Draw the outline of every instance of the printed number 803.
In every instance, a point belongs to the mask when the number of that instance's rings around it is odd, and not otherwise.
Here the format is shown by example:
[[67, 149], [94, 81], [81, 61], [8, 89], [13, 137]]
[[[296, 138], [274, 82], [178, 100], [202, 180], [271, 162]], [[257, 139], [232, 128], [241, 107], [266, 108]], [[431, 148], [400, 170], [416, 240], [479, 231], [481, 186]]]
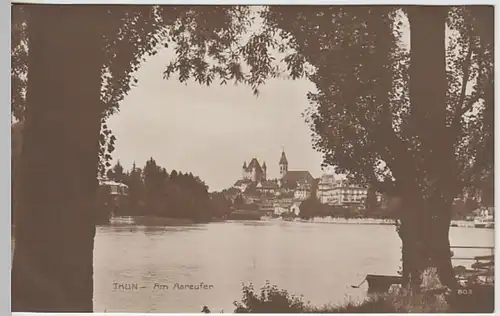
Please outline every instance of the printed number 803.
[[463, 288], [465, 289], [458, 289], [457, 292], [458, 295], [472, 295], [472, 289], [468, 288]]

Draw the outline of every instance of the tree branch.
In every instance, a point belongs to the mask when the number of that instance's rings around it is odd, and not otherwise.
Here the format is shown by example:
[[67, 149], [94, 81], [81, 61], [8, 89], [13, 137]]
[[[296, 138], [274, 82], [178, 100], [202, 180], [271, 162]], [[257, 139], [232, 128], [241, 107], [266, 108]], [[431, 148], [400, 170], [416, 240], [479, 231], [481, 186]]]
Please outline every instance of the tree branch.
[[457, 116], [458, 121], [465, 113], [472, 109], [475, 103], [479, 101], [482, 97], [482, 94], [478, 93], [477, 93], [467, 102], [466, 106], [461, 108], [458, 113]]
[[463, 70], [463, 74], [461, 90], [459, 101], [457, 103], [455, 107], [456, 108], [456, 112], [460, 112], [460, 110], [462, 107], [465, 100], [466, 94], [466, 90], [467, 84], [469, 80], [470, 71], [471, 59], [472, 61], [473, 43], [472, 36], [469, 36], [469, 48], [466, 56], [464, 61]]
[[[461, 117], [467, 112], [472, 109], [475, 103], [479, 101], [483, 97], [482, 93], [478, 92], [472, 96], [470, 100], [464, 105], [466, 97], [466, 89], [469, 78], [470, 69], [473, 47], [472, 38], [470, 38], [470, 42], [469, 49], [466, 59], [464, 63], [464, 74], [462, 82], [461, 94], [458, 102], [456, 106], [455, 114], [453, 118], [451, 128], [452, 134], [455, 140], [459, 133], [459, 128], [461, 121]], [[478, 71], [477, 80], [479, 82], [483, 73], [483, 66], [480, 62]]]
[[[372, 124], [361, 115], [357, 116], [357, 118], [361, 126], [365, 129], [373, 131], [373, 136], [372, 140], [377, 143], [377, 147], [381, 149], [379, 153], [389, 169], [390, 169], [393, 176], [398, 182], [407, 182], [403, 179], [415, 178], [416, 172], [414, 164], [409, 158], [408, 152], [406, 147], [401, 140], [396, 134], [391, 124], [391, 120], [380, 120], [377, 124]], [[407, 169], [402, 169], [403, 164]]]

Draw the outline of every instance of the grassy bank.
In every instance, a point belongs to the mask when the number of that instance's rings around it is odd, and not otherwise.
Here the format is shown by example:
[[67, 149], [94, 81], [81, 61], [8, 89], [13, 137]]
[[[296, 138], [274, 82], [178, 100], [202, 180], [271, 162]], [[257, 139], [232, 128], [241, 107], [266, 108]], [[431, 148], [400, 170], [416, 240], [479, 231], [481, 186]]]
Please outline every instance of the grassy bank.
[[297, 296], [289, 293], [285, 290], [280, 289], [276, 286], [267, 283], [261, 289], [256, 291], [251, 284], [243, 286], [243, 296], [240, 302], [234, 302], [235, 308], [234, 313], [490, 313], [494, 312], [494, 295], [493, 288], [488, 291], [473, 291], [468, 295], [458, 297], [457, 302], [453, 304], [453, 307], [448, 303], [444, 294], [437, 295], [428, 293], [416, 294], [412, 295], [406, 292], [394, 293], [368, 297], [365, 301], [357, 303], [351, 302], [335, 305], [329, 304], [321, 306], [311, 306], [309, 302], [305, 302], [302, 296]]

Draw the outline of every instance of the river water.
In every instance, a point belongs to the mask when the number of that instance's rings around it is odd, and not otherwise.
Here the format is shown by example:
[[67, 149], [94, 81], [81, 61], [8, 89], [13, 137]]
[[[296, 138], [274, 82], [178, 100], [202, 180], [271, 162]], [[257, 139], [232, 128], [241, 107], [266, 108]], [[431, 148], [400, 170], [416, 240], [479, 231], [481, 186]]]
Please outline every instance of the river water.
[[[230, 312], [234, 310], [233, 301], [242, 299], [242, 283], [252, 282], [258, 289], [267, 281], [298, 295], [304, 295], [304, 300], [316, 305], [341, 303], [347, 300], [360, 300], [366, 296], [366, 284], [358, 289], [350, 287], [360, 283], [367, 274], [396, 274], [400, 263], [400, 241], [394, 226], [384, 225], [313, 223], [271, 221], [250, 222], [237, 222], [215, 223], [177, 227], [162, 227], [119, 225], [98, 227], [95, 243], [94, 262], [94, 312], [199, 312], [205, 304], [214, 312]], [[494, 246], [494, 230], [452, 227], [450, 233], [451, 244], [457, 246]], [[461, 250], [457, 253], [460, 257], [486, 254], [483, 250]], [[176, 287], [176, 283], [183, 285], [198, 285], [192, 289]]]

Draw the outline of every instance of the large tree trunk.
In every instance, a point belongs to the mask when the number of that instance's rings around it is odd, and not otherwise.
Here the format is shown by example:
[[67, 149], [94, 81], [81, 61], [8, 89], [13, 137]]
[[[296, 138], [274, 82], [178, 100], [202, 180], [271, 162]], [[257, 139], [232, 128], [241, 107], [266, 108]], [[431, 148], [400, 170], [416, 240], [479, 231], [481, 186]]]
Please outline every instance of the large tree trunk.
[[451, 262], [451, 258], [449, 238], [449, 229], [451, 221], [451, 204], [449, 200], [438, 197], [432, 197], [426, 200], [422, 199], [421, 195], [416, 192], [413, 194], [408, 194], [403, 198], [402, 211], [400, 222], [399, 233], [402, 243], [403, 280], [405, 285], [410, 285], [414, 292], [418, 292], [422, 281], [421, 275], [424, 270], [432, 266], [437, 268], [441, 283], [452, 289], [456, 289], [456, 283]]
[[437, 268], [438, 273], [441, 283], [451, 289], [455, 292], [457, 285], [451, 259], [452, 255], [451, 254], [449, 238], [449, 231], [451, 223], [452, 205], [452, 199], [440, 194], [432, 197], [428, 200], [427, 207], [431, 214], [429, 221], [426, 244], [428, 245], [430, 252], [431, 264]]
[[101, 53], [99, 32], [92, 20], [94, 7], [81, 6], [31, 5], [29, 25], [29, 64], [27, 106], [23, 145], [20, 164], [19, 207], [16, 219], [15, 239], [16, 243], [12, 273], [12, 311], [17, 312], [93, 312], [93, 245], [95, 232], [94, 215], [94, 204], [98, 186], [96, 178], [97, 174], [101, 107], [100, 100]]
[[22, 122], [17, 122], [12, 124], [11, 131], [11, 197], [12, 201], [11, 206], [11, 225], [13, 225], [15, 220], [16, 200], [16, 185], [18, 181], [18, 176], [19, 162], [22, 144], [23, 124]]
[[425, 268], [429, 266], [429, 257], [425, 247], [425, 230], [422, 228], [425, 227], [425, 209], [423, 205], [423, 200], [418, 190], [413, 189], [408, 191], [403, 194], [402, 199], [399, 233], [402, 241], [403, 284], [410, 287], [415, 292], [420, 291], [421, 277], [421, 273]]
[[[451, 261], [449, 239], [448, 235], [451, 217], [451, 195], [455, 190], [454, 176], [453, 139], [449, 133], [446, 123], [446, 94], [447, 90], [445, 37], [447, 8], [440, 6], [414, 6], [407, 9], [411, 32], [410, 96], [412, 111], [413, 124], [418, 127], [422, 153], [418, 163], [423, 165], [428, 172], [425, 176], [426, 187], [419, 197], [407, 198], [406, 230], [408, 250], [412, 259], [407, 259], [411, 262], [410, 274], [417, 274], [432, 265], [437, 267], [441, 283], [455, 288], [455, 281]], [[414, 287], [418, 285], [419, 281], [415, 280]]]

